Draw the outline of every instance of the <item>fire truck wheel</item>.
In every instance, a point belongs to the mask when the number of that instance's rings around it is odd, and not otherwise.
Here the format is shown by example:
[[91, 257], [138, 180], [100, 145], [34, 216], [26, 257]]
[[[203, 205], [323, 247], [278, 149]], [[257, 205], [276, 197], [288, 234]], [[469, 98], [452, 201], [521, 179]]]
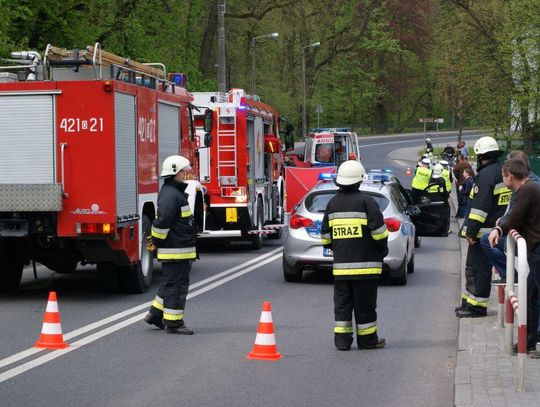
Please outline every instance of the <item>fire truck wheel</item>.
[[101, 262], [97, 264], [97, 282], [100, 289], [105, 292], [118, 292], [120, 287], [119, 276], [119, 272], [116, 265], [110, 262]]
[[76, 271], [77, 270], [78, 262], [74, 261], [71, 262], [61, 263], [60, 263], [52, 265], [45, 265], [49, 268], [57, 273], [61, 274], [68, 273], [72, 273]]
[[0, 291], [15, 291], [19, 286], [22, 275], [24, 264], [22, 257], [13, 256], [9, 256], [8, 253], [12, 254], [18, 252], [17, 242], [11, 242], [6, 240], [4, 241], [0, 241]]
[[123, 291], [130, 293], [142, 293], [147, 291], [152, 281], [153, 271], [153, 254], [146, 249], [147, 236], [151, 234], [151, 220], [145, 215], [143, 215], [142, 220], [141, 258], [139, 262], [133, 265], [119, 267], [121, 283], [123, 287]]
[[[280, 209], [281, 213], [278, 219], [278, 223], [282, 225], [285, 223], [285, 211], [283, 208], [283, 196], [279, 201], [280, 205], [281, 205]], [[270, 235], [268, 235], [268, 239], [276, 240], [281, 239], [281, 235], [283, 234], [283, 229], [279, 229], [275, 231], [277, 232]], [[283, 191], [283, 186], [281, 186], [281, 190]]]
[[[255, 226], [256, 230], [262, 230], [264, 221], [263, 220], [263, 207], [262, 203], [259, 199], [258, 201], [257, 208], [257, 222]], [[252, 245], [252, 249], [257, 250], [258, 250], [262, 247], [262, 243], [263, 235], [261, 234], [253, 234], [250, 239]]]

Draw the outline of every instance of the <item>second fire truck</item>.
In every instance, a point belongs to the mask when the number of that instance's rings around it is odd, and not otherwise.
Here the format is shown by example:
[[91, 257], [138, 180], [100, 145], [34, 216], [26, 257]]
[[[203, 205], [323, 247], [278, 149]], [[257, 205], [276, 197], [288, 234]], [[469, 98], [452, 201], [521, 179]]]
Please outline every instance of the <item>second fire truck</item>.
[[202, 111], [196, 117], [196, 125], [200, 138], [204, 134], [202, 127], [204, 109], [209, 109], [211, 121], [211, 147], [199, 149], [200, 180], [205, 190], [205, 202], [207, 207], [202, 238], [241, 238], [257, 249], [261, 247], [263, 236], [266, 235], [270, 238], [279, 238], [284, 219], [284, 180], [282, 172], [283, 155], [279, 135], [279, 115], [272, 107], [248, 95], [241, 89], [233, 89], [227, 93], [211, 92], [193, 92], [193, 104]]

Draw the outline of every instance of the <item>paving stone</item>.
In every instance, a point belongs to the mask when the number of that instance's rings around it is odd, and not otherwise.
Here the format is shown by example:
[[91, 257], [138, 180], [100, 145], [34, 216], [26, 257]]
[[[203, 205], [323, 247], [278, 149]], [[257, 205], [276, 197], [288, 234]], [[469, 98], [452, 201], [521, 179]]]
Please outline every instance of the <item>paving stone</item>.
[[456, 384], [455, 387], [455, 401], [456, 405], [464, 405], [471, 404], [472, 400], [471, 385], [469, 384]]

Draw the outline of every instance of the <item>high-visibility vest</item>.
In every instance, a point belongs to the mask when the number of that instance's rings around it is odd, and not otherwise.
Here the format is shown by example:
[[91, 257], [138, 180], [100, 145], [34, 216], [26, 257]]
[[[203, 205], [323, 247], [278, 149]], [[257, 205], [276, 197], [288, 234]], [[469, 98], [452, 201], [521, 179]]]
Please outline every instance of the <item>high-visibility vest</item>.
[[451, 191], [452, 184], [450, 180], [450, 175], [449, 170], [445, 169], [443, 169], [442, 173], [442, 177], [443, 177], [445, 181], [447, 193]]
[[414, 189], [423, 190], [427, 187], [428, 187], [431, 176], [432, 171], [428, 168], [424, 167], [419, 167], [416, 172], [414, 177], [412, 181], [411, 187]]

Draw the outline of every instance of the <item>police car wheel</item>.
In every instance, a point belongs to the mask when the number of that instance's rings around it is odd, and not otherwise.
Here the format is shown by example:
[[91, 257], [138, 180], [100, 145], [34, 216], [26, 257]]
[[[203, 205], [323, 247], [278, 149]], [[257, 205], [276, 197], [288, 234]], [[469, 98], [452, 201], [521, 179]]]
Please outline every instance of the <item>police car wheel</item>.
[[399, 268], [399, 276], [397, 277], [393, 277], [391, 280], [394, 285], [406, 285], [407, 283], [407, 262], [406, 255], [403, 260], [402, 264]]
[[283, 273], [285, 281], [290, 282], [297, 282], [301, 280], [302, 279], [303, 271], [302, 269], [298, 269], [289, 265], [285, 260], [284, 258], [282, 262]]
[[415, 248], [419, 248], [421, 246], [422, 238], [417, 235], [415, 235], [415, 237], [414, 244]]
[[407, 273], [410, 274], [414, 273], [415, 269], [415, 254], [414, 251], [410, 260], [407, 265]]

